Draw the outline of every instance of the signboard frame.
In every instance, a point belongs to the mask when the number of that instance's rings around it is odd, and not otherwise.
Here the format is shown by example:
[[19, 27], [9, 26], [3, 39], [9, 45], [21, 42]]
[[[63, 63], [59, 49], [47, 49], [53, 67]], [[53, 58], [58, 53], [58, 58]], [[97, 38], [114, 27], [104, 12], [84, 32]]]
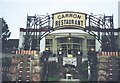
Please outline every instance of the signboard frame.
[[[67, 28], [72, 29], [85, 29], [86, 28], [86, 24], [87, 14], [79, 12], [67, 11], [63, 11], [65, 12], [59, 12], [52, 14], [52, 25], [53, 29], [67, 29], [65, 28], [69, 29]], [[81, 26], [82, 25], [84, 26]]]

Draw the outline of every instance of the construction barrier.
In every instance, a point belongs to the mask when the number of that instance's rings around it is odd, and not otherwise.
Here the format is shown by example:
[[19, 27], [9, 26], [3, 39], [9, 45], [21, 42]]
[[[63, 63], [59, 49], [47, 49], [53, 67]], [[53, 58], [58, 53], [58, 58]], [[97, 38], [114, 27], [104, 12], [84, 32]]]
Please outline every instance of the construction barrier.
[[[98, 81], [106, 81], [104, 80], [111, 81], [118, 81], [118, 77], [119, 73], [118, 75], [119, 71], [118, 72], [119, 68], [119, 62], [120, 52], [99, 52], [98, 55], [99, 56], [98, 59], [98, 73], [99, 71], [98, 76]], [[107, 78], [105, 79], [103, 79], [103, 78], [104, 75], [104, 78]]]
[[120, 56], [120, 52], [99, 52], [98, 55], [101, 56]]
[[33, 55], [37, 54], [37, 51], [35, 50], [16, 50], [16, 54], [29, 55]]

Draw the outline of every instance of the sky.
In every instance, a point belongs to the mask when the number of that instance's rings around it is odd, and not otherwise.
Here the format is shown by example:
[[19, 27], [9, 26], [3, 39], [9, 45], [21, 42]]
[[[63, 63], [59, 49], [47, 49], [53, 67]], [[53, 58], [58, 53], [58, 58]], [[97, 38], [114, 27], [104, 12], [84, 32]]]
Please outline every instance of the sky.
[[6, 21], [8, 25], [10, 30], [12, 33], [10, 39], [18, 39], [19, 37], [19, 28], [26, 28], [27, 15], [38, 15], [38, 14], [42, 15], [46, 15], [48, 13], [50, 15], [57, 12], [70, 11], [80, 12], [84, 13], [89, 14], [93, 13], [93, 15], [103, 14], [108, 15], [108, 16], [113, 14], [114, 18], [114, 27], [117, 28], [118, 26], [118, 1], [120, 0], [0, 0], [0, 17], [3, 17]]

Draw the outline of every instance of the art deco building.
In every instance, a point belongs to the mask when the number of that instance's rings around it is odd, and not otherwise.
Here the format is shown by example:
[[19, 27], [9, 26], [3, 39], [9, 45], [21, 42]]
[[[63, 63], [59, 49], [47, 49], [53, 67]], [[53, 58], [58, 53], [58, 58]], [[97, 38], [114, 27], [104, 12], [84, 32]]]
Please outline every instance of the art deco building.
[[58, 51], [61, 50], [67, 54], [71, 53], [75, 53], [77, 51], [84, 51], [82, 52], [86, 53], [91, 50], [93, 49], [97, 51], [100, 49], [100, 45], [98, 41], [92, 36], [85, 32], [81, 30], [69, 29], [65, 29], [61, 30], [58, 30], [51, 33], [47, 36], [45, 38], [45, 48], [49, 48], [51, 51], [52, 52], [56, 54], [57, 54]]

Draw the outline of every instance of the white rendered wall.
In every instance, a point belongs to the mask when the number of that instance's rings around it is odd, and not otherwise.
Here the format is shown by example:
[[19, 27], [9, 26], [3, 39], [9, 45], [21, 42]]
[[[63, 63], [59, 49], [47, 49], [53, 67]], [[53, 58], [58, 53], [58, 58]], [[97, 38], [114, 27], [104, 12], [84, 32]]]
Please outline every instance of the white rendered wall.
[[19, 48], [21, 48], [24, 41], [24, 37], [22, 36], [24, 36], [24, 32], [20, 31], [19, 38]]
[[[120, 28], [120, 0], [118, 3], [118, 28]], [[120, 31], [118, 34], [118, 46], [120, 50]]]
[[102, 49], [100, 48], [101, 44], [97, 41], [99, 40], [95, 40], [96, 41], [96, 45], [95, 45], [96, 47], [96, 51], [100, 51]]
[[40, 42], [40, 52], [43, 52], [45, 49], [45, 36]]
[[118, 26], [120, 29], [120, 0], [118, 3]]

